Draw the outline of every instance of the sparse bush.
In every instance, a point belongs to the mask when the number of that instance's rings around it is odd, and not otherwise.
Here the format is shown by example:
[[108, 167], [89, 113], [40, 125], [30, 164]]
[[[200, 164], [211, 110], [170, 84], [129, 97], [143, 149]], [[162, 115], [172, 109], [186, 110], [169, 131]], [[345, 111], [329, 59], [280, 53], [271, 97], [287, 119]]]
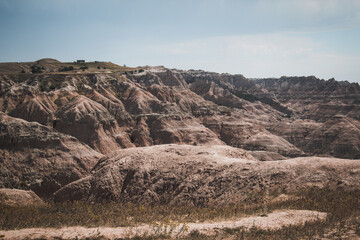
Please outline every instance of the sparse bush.
[[89, 68], [87, 66], [81, 66], [80, 69], [83, 69], [81, 70], [86, 71], [84, 70]]
[[46, 89], [46, 83], [44, 82], [40, 82], [39, 84], [39, 88], [41, 92], [44, 92]]
[[[22, 206], [12, 207], [0, 205], [0, 229], [8, 229], [38, 227], [86, 226], [90, 227], [107, 226], [111, 227], [132, 226], [142, 223], [153, 225], [160, 234], [170, 234], [175, 227], [185, 223], [218, 219], [226, 219], [236, 217], [242, 217], [249, 214], [260, 216], [263, 212], [264, 204], [262, 200], [263, 194], [251, 196], [254, 202], [230, 202], [226, 204], [218, 205], [216, 203], [202, 206], [185, 206], [121, 204], [117, 203], [86, 203], [82, 202], [52, 203], [40, 206]], [[330, 238], [343, 239], [347, 232], [352, 231], [359, 235], [360, 217], [360, 191], [354, 191], [308, 188], [296, 191], [297, 198], [291, 198], [283, 202], [268, 203], [267, 207], [269, 212], [279, 209], [302, 209], [315, 210], [328, 213], [326, 220], [322, 221], [309, 222], [302, 225], [289, 226], [276, 230], [264, 230], [256, 228], [247, 229], [243, 228], [225, 229], [218, 232], [218, 240], [230, 235], [238, 239], [307, 239]], [[191, 232], [187, 238], [194, 239], [206, 239], [208, 237], [197, 232]]]
[[59, 69], [59, 72], [71, 71], [75, 69], [74, 68], [73, 66], [66, 66], [64, 67]]
[[32, 67], [31, 65], [31, 72], [34, 73], [42, 73], [42, 69], [44, 69], [38, 66], [33, 65]]

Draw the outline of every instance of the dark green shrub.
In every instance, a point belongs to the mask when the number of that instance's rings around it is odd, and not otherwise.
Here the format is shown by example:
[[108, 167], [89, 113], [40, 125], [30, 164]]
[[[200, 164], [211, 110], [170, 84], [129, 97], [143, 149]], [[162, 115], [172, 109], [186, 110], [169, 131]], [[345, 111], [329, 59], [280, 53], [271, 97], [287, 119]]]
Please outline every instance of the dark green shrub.
[[42, 73], [42, 68], [38, 66], [33, 65], [32, 67], [31, 65], [31, 72], [34, 73]]
[[59, 72], [71, 71], [75, 69], [74, 68], [73, 66], [66, 66], [64, 67], [59, 69]]

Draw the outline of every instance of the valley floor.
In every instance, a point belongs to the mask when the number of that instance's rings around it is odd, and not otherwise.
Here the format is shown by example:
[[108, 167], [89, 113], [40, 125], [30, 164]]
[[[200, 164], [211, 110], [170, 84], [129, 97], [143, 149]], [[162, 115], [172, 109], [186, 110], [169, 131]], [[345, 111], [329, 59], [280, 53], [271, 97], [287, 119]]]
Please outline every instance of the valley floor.
[[312, 188], [300, 190], [291, 194], [271, 194], [266, 196], [260, 195], [254, 196], [251, 201], [243, 202], [235, 202], [224, 205], [192, 206], [147, 205], [128, 205], [116, 203], [99, 203], [71, 202], [59, 204], [49, 203], [39, 205], [17, 206], [10, 206], [0, 205], [0, 239], [143, 239], [171, 239], [175, 238], [186, 239], [360, 239], [360, 192]]
[[163, 223], [157, 222], [151, 225], [147, 224], [143, 224], [138, 226], [128, 227], [119, 227], [115, 228], [107, 227], [88, 228], [82, 227], [68, 227], [56, 229], [54, 228], [34, 228], [14, 230], [4, 231], [0, 231], [0, 235], [4, 236], [7, 239], [39, 239], [43, 238], [50, 239], [75, 239], [98, 238], [113, 239], [151, 236], [155, 237], [160, 235], [164, 235], [173, 238], [187, 237], [192, 233], [196, 233], [211, 237], [216, 236], [217, 232], [226, 229], [249, 229], [253, 228], [264, 229], [279, 229], [284, 226], [304, 224], [309, 221], [320, 221], [325, 219], [327, 214], [321, 212], [305, 210], [288, 210], [273, 212], [267, 215], [257, 216], [250, 216], [237, 219], [222, 221], [212, 221], [193, 223], [181, 223], [173, 221]]

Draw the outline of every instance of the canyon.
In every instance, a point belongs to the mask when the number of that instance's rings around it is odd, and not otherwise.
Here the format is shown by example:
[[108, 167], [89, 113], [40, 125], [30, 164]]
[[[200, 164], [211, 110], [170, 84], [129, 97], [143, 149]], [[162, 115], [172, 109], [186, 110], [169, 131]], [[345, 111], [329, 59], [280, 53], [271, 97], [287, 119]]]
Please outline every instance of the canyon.
[[[322, 80], [315, 77], [288, 77], [261, 79], [249, 79], [241, 75], [222, 74], [197, 70], [182, 70], [148, 66], [129, 69], [108, 63], [106, 70], [94, 67], [84, 71], [58, 72], [63, 63], [53, 59], [43, 59], [30, 64], [12, 63], [0, 64], [0, 154], [1, 158], [0, 187], [31, 190], [41, 197], [58, 201], [79, 200], [179, 204], [201, 204], [210, 200], [223, 201], [230, 197], [242, 199], [247, 191], [260, 191], [264, 189], [293, 189], [303, 186], [312, 186], [338, 188], [359, 188], [360, 172], [360, 141], [360, 86], [356, 83]], [[42, 69], [41, 73], [31, 73], [31, 66]]]

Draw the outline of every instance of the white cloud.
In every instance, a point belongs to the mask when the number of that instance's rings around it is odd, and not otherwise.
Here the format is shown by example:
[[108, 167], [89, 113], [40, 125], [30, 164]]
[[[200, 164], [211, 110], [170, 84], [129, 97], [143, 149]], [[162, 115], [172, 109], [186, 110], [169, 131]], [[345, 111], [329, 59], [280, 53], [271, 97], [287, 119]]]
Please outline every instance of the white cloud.
[[322, 49], [322, 44], [309, 38], [293, 34], [263, 34], [259, 35], [250, 35], [218, 37], [208, 38], [156, 47], [161, 54], [173, 56], [167, 59], [165, 66], [188, 69], [192, 68], [209, 70], [218, 72], [241, 73], [248, 77], [279, 77], [284, 75], [291, 76], [303, 76], [314, 75], [320, 78], [326, 79], [334, 77], [339, 80], [359, 81], [360, 71], [357, 66], [360, 66], [360, 57], [325, 53]]
[[216, 37], [201, 39], [181, 43], [171, 44], [161, 48], [169, 54], [184, 54], [205, 52], [210, 53], [204, 50], [212, 50], [211, 52], [217, 51], [224, 52], [224, 54], [228, 55], [249, 54], [279, 56], [287, 56], [303, 54], [312, 50], [312, 48], [319, 45], [307, 38], [287, 36], [285, 36], [278, 34], [261, 34], [257, 35], [230, 36], [222, 37]]
[[283, 24], [299, 30], [298, 28], [318, 30], [327, 30], [352, 27], [358, 27], [360, 23], [360, 0], [259, 0], [257, 3], [257, 10], [260, 16], [280, 22], [284, 20]]

